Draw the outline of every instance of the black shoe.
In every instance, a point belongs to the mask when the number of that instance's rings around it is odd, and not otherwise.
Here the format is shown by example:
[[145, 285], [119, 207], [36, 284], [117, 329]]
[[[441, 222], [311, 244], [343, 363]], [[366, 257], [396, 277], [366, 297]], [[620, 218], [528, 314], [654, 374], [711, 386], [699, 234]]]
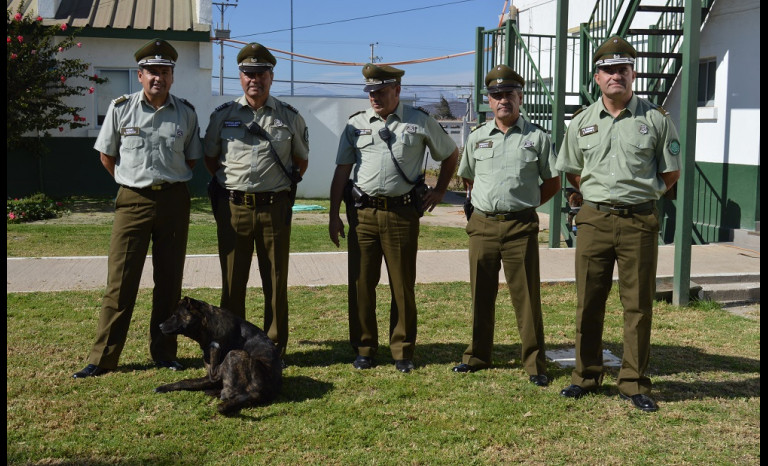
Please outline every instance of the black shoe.
[[180, 371], [185, 369], [179, 362], [174, 360], [170, 361], [160, 360], [162, 361], [155, 361], [155, 366], [159, 368], [165, 368], [169, 369], [173, 371]]
[[94, 377], [102, 375], [110, 372], [110, 370], [101, 368], [93, 364], [88, 364], [85, 368], [80, 371], [73, 374], [73, 378], [81, 378]]
[[370, 369], [374, 366], [373, 358], [369, 357], [363, 356], [358, 355], [352, 364], [354, 368], [361, 370]]
[[395, 366], [397, 370], [403, 373], [408, 373], [413, 370], [414, 370], [414, 365], [410, 359], [403, 359], [401, 360], [396, 360], [395, 362]]
[[452, 370], [453, 372], [462, 373], [472, 373], [478, 371], [479, 369], [468, 364], [462, 363], [458, 365], [453, 367]]
[[541, 387], [547, 387], [549, 383], [549, 381], [548, 377], [544, 374], [539, 374], [537, 375], [532, 375], [529, 377], [529, 381], [535, 385]]
[[634, 406], [636, 408], [646, 412], [654, 412], [658, 410], [658, 407], [654, 400], [648, 396], [643, 394], [638, 394], [630, 396], [625, 395], [620, 393], [620, 398], [626, 400], [630, 400]]
[[566, 389], [561, 390], [560, 395], [567, 398], [579, 399], [588, 393], [588, 391], [577, 385], [573, 384], [565, 388]]

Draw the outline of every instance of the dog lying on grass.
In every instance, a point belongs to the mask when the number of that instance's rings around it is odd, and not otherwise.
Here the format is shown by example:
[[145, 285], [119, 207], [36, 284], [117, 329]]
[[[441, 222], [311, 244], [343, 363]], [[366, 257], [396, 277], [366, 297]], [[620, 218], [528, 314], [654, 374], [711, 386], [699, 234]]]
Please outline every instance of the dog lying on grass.
[[235, 414], [245, 407], [270, 402], [278, 395], [282, 386], [282, 367], [279, 349], [260, 328], [238, 317], [226, 310], [185, 296], [180, 301], [175, 313], [160, 325], [161, 332], [168, 335], [179, 334], [189, 337], [199, 344], [203, 352], [204, 365], [208, 373], [207, 377], [187, 379], [157, 387], [154, 391], [161, 393], [179, 390], [202, 390], [221, 399], [218, 409], [221, 414]]

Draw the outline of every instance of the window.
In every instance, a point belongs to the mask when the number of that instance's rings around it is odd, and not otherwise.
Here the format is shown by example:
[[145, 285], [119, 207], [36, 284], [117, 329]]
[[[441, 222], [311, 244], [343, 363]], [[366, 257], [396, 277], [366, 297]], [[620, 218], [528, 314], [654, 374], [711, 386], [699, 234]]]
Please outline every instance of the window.
[[699, 107], [714, 107], [715, 101], [715, 89], [716, 73], [717, 65], [715, 58], [701, 60], [699, 65], [698, 90], [697, 103]]
[[138, 81], [137, 76], [137, 69], [105, 69], [97, 70], [98, 76], [109, 79], [106, 83], [98, 85], [97, 92], [97, 125], [101, 126], [103, 122], [110, 103], [116, 98], [122, 95], [136, 92], [141, 89], [141, 85]]

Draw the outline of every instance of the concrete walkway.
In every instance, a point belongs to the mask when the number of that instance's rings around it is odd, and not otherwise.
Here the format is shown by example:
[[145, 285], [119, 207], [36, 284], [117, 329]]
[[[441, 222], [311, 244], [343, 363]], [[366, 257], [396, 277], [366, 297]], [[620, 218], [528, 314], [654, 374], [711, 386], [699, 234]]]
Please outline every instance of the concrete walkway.
[[[79, 290], [102, 290], [105, 285], [107, 270], [107, 257], [57, 257], [53, 258], [7, 258], [7, 292], [25, 292]], [[756, 251], [722, 243], [692, 247], [691, 272], [692, 281], [702, 278], [718, 279], [722, 282], [759, 281], [760, 267], [760, 253]], [[347, 252], [330, 252], [326, 253], [299, 253], [291, 254], [288, 286], [307, 286], [340, 285], [347, 283]], [[419, 251], [417, 265], [417, 283], [443, 282], [467, 282], [469, 278], [467, 251], [463, 250], [444, 251]], [[221, 275], [218, 257], [214, 255], [193, 255], [187, 257], [183, 283], [185, 289], [204, 287], [218, 289], [221, 285]], [[541, 282], [572, 282], [574, 278], [574, 248], [555, 249], [541, 248]], [[658, 277], [672, 277], [674, 269], [674, 245], [659, 247]], [[141, 287], [152, 288], [152, 266], [149, 257], [145, 264]], [[258, 287], [261, 283], [256, 260], [252, 264], [249, 286]], [[386, 271], [382, 268], [382, 283], [386, 283], [387, 277]], [[503, 271], [499, 279], [503, 283]]]

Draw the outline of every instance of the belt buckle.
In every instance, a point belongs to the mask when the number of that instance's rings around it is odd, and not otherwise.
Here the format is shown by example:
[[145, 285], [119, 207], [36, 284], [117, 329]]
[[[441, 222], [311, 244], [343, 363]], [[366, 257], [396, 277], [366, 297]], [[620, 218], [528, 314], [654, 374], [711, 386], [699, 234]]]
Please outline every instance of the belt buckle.
[[628, 215], [631, 211], [630, 207], [624, 206], [609, 206], [609, 211], [611, 214], [620, 215]]
[[249, 208], [255, 208], [256, 193], [249, 193], [247, 192], [243, 194], [243, 201], [245, 206]]
[[374, 199], [376, 199], [376, 209], [383, 210], [388, 210], [388, 198], [384, 196], [378, 196]]
[[493, 216], [494, 219], [501, 221], [506, 220], [506, 216], [507, 215], [498, 213]]

